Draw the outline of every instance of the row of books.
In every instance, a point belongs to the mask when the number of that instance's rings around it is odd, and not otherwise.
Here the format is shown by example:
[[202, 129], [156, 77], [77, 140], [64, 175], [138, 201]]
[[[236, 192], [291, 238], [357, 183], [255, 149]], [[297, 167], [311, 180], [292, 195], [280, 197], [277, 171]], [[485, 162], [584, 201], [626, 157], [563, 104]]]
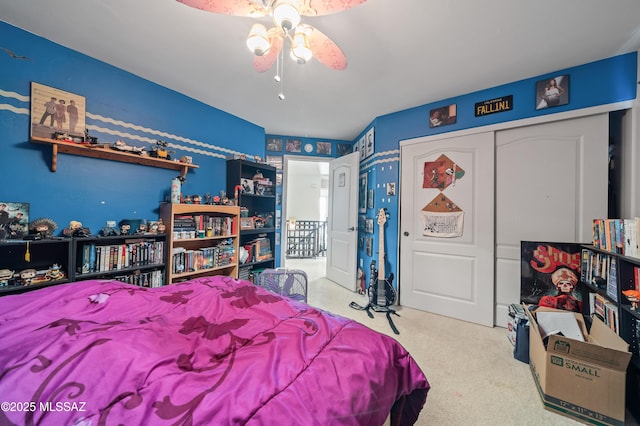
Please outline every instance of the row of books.
[[210, 230], [212, 236], [224, 236], [231, 235], [235, 232], [234, 225], [234, 221], [232, 217], [227, 217], [203, 214], [198, 215], [174, 215], [173, 232], [188, 231], [205, 231]]
[[135, 285], [142, 287], [148, 287], [153, 288], [162, 287], [164, 284], [164, 273], [160, 270], [153, 270], [134, 274], [120, 275], [114, 277], [116, 280], [127, 283]]
[[172, 250], [172, 273], [177, 274], [202, 270], [226, 266], [234, 263], [236, 253], [234, 245], [228, 244], [221, 244], [217, 246], [202, 248], [194, 250], [185, 249], [184, 247], [177, 247]]
[[605, 291], [612, 301], [618, 302], [618, 261], [616, 257], [593, 251], [583, 249], [581, 255], [581, 281], [588, 283], [597, 288]]
[[589, 293], [590, 313], [594, 314], [598, 317], [615, 332], [619, 335], [619, 314], [617, 305], [608, 300], [600, 294], [596, 293]]
[[81, 260], [78, 272], [85, 273], [104, 272], [149, 265], [164, 263], [164, 242], [152, 240], [139, 240], [137, 241], [114, 245], [99, 245], [92, 243], [83, 245], [80, 252]]
[[630, 257], [640, 257], [640, 251], [638, 247], [640, 240], [640, 217], [630, 219], [594, 219], [592, 223], [592, 243], [594, 247]]

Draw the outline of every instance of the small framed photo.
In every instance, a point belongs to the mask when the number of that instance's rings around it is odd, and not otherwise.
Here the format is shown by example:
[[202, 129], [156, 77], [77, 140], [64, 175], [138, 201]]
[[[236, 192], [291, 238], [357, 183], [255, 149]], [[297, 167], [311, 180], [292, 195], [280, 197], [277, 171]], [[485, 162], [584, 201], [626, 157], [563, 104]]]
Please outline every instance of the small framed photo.
[[429, 117], [430, 128], [438, 127], [440, 126], [454, 124], [456, 123], [457, 115], [457, 108], [455, 103], [450, 105], [430, 110]]
[[536, 84], [536, 110], [569, 104], [569, 75], [567, 74], [538, 81]]
[[0, 201], [0, 241], [6, 239], [21, 239], [28, 235], [29, 217], [30, 203], [14, 202], [8, 202]]
[[340, 143], [336, 145], [336, 156], [339, 157], [343, 156], [352, 152], [353, 150], [353, 146], [349, 144], [344, 144]]
[[370, 237], [366, 237], [366, 252], [367, 256], [371, 257], [373, 254], [373, 239]]
[[371, 189], [369, 190], [368, 191], [367, 202], [367, 206], [369, 209], [373, 209], [374, 205], [374, 191], [375, 190]]
[[249, 194], [253, 194], [254, 192], [254, 183], [252, 179], [242, 178], [240, 183], [242, 188], [242, 193]]
[[317, 154], [327, 155], [331, 155], [332, 145], [330, 142], [316, 142], [316, 150]]
[[386, 184], [386, 195], [389, 196], [395, 196], [396, 194], [396, 184], [395, 182], [391, 182]]
[[286, 152], [290, 152], [299, 153], [302, 151], [302, 144], [301, 140], [297, 139], [288, 139], [286, 142]]
[[374, 232], [374, 220], [371, 218], [366, 218], [365, 221], [365, 232], [369, 234], [373, 234]]
[[240, 217], [240, 226], [241, 230], [251, 229], [255, 229], [254, 218], [252, 217]]
[[270, 151], [281, 152], [283, 147], [283, 142], [281, 138], [267, 138], [265, 147], [266, 151]]

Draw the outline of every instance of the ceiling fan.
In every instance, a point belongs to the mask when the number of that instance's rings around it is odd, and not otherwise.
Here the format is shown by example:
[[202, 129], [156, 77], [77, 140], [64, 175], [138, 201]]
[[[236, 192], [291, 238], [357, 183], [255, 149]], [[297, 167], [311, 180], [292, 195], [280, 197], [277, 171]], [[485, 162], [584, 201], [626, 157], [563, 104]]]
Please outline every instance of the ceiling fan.
[[254, 54], [254, 68], [259, 72], [265, 72], [276, 62], [282, 50], [285, 40], [289, 40], [291, 46], [290, 55], [296, 62], [303, 64], [314, 58], [327, 67], [337, 70], [344, 70], [348, 64], [345, 55], [335, 42], [322, 32], [310, 25], [301, 23], [301, 16], [320, 16], [347, 10], [367, 1], [368, 0], [176, 0], [184, 5], [211, 12], [236, 16], [259, 17], [271, 16], [273, 20], [274, 26], [268, 29], [262, 24], [256, 22], [252, 27], [247, 40], [247, 45]]

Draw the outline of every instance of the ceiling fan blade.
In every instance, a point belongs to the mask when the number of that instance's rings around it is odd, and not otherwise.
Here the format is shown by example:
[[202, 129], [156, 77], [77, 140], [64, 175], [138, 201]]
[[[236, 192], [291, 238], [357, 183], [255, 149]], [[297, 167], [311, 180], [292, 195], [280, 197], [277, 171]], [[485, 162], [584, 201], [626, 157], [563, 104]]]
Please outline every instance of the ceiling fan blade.
[[283, 45], [283, 38], [278, 36], [274, 36], [270, 38], [271, 47], [267, 54], [260, 56], [254, 56], [254, 68], [259, 72], [264, 72], [271, 68], [276, 61], [278, 56], [279, 55]]
[[337, 70], [344, 70], [347, 66], [347, 61], [346, 57], [340, 48], [326, 35], [316, 28], [309, 26], [312, 30], [310, 37], [310, 47], [314, 58], [327, 67]]
[[191, 7], [210, 12], [238, 16], [245, 16], [256, 17], [265, 16], [267, 12], [264, 6], [251, 0], [176, 0], [179, 2]]
[[347, 10], [366, 2], [368, 0], [299, 0], [301, 14], [308, 16], [317, 16], [330, 14]]

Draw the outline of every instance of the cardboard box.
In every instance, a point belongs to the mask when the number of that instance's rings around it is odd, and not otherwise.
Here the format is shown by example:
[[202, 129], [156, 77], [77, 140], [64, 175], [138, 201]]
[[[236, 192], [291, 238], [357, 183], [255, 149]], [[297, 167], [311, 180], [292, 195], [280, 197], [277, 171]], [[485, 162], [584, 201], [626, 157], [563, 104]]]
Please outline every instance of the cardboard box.
[[628, 344], [594, 316], [590, 332], [587, 331], [583, 317], [578, 313], [574, 313], [586, 341], [582, 342], [556, 334], [549, 335], [546, 349], [536, 319], [536, 312], [567, 312], [539, 306], [533, 313], [526, 309], [530, 324], [530, 368], [543, 403], [546, 409], [587, 424], [624, 426], [625, 416], [625, 396], [626, 370], [631, 357]]

